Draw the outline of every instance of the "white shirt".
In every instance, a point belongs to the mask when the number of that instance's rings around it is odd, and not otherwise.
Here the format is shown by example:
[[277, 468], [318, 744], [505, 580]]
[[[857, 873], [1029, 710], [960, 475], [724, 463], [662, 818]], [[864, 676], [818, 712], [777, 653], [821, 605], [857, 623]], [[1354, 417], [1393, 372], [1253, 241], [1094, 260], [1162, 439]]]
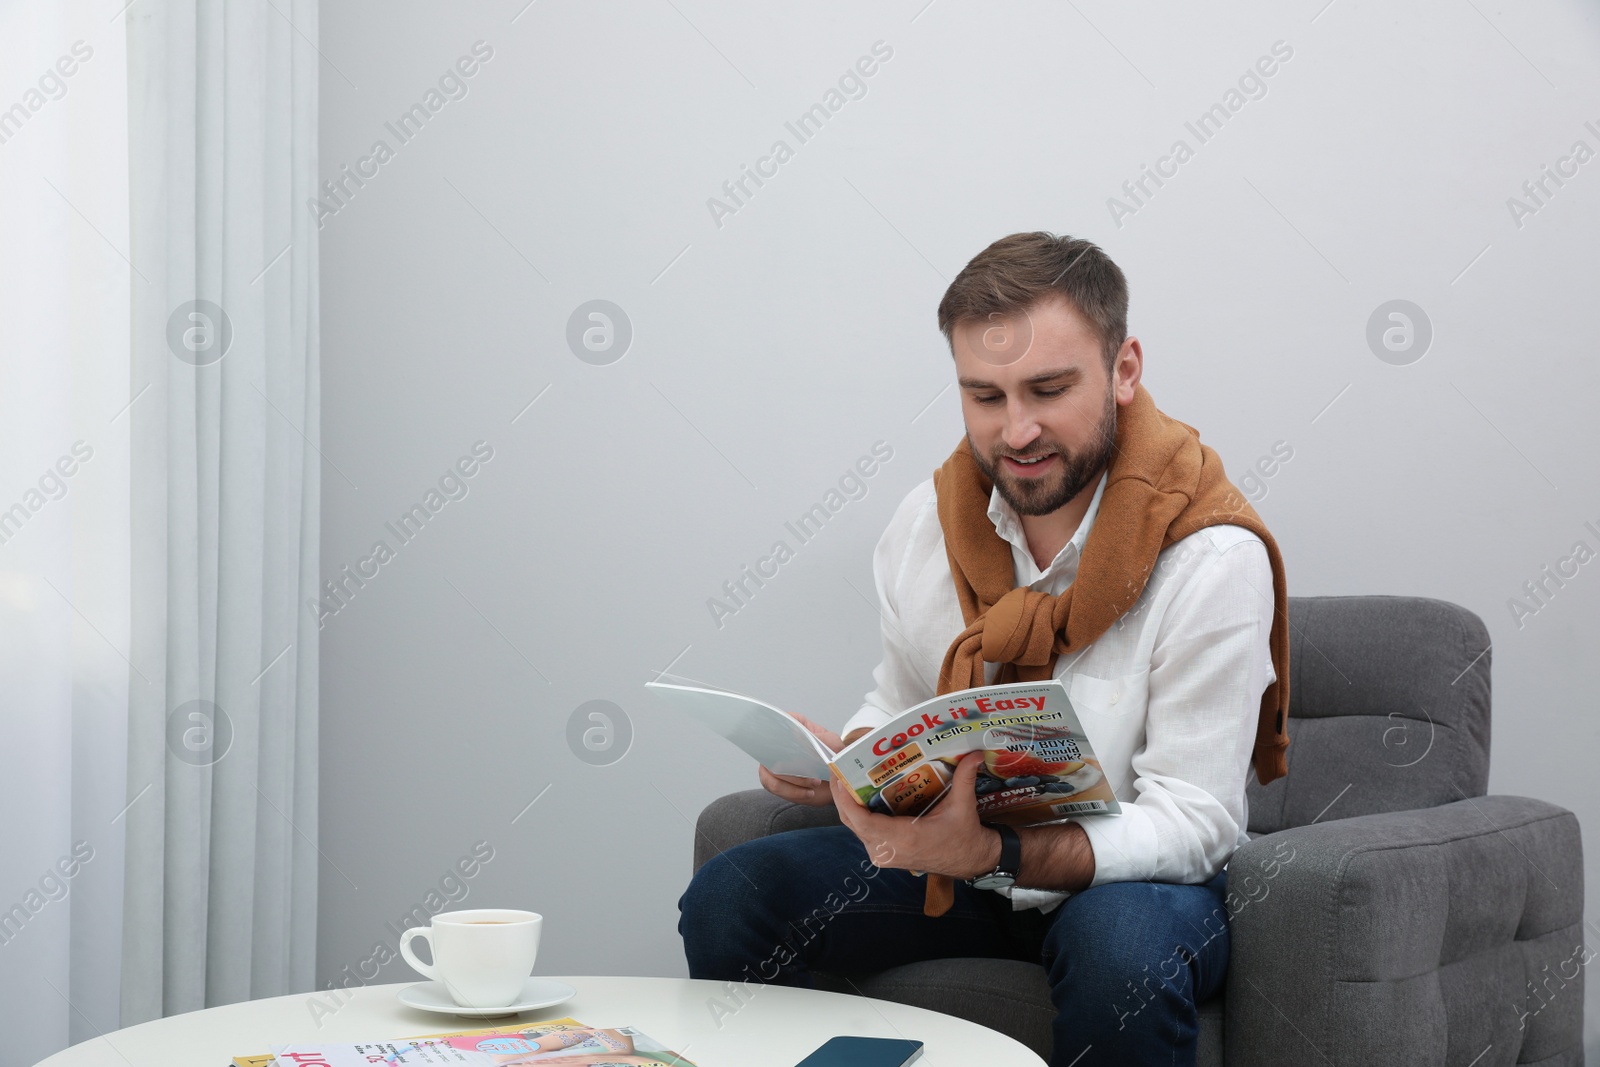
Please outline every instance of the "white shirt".
[[[1275, 603], [1271, 568], [1264, 543], [1248, 529], [1226, 524], [1206, 527], [1162, 550], [1141, 597], [1105, 634], [1077, 653], [1058, 656], [1054, 674], [1067, 685], [1072, 704], [1122, 806], [1122, 814], [1078, 817], [1096, 857], [1092, 885], [1141, 879], [1190, 885], [1213, 878], [1247, 836], [1246, 784], [1264, 690], [1276, 679], [1268, 645]], [[876, 687], [840, 732], [878, 725], [935, 694], [938, 672], [949, 644], [966, 627], [957, 601], [931, 478], [913, 489], [893, 515], [874, 552], [874, 573], [882, 620], [883, 659], [874, 672]], [[1078, 530], [1045, 570], [1040, 571], [1027, 545], [1019, 517], [995, 490], [987, 515], [1012, 547], [1016, 584], [1059, 596], [1071, 583], [1107, 482], [1104, 473]], [[1070, 893], [1019, 888], [1004, 890], [1017, 910], [1035, 906], [1048, 913]], [[985, 681], [993, 681], [999, 664], [985, 664]]]

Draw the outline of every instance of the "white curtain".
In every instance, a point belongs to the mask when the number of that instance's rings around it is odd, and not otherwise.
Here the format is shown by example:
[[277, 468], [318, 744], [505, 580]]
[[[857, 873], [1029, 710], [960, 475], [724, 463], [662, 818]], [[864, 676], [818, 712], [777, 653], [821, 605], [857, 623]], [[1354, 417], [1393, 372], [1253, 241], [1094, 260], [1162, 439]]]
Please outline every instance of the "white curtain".
[[119, 1023], [124, 781], [130, 674], [129, 549], [129, 306], [126, 66], [122, 25], [79, 5], [0, 4], [0, 202], [0, 749], [5, 755], [0, 801], [0, 1064], [26, 1064]]
[[319, 459], [316, 230], [306, 204], [315, 194], [316, 1], [108, 3], [102, 5], [0, 4], [0, 298], [0, 753], [0, 1002], [1, 1066], [30, 1064], [71, 1043], [166, 1013], [312, 988], [317, 875], [317, 632], [310, 609], [318, 575]]
[[121, 1021], [124, 1025], [167, 1014], [312, 988], [317, 870], [317, 623], [306, 605], [316, 598], [320, 485], [316, 228], [305, 204], [316, 195], [316, 0], [166, 0], [128, 12], [130, 231], [133, 263], [145, 276], [132, 284], [133, 387], [148, 390], [132, 408], [132, 663], [128, 756]]

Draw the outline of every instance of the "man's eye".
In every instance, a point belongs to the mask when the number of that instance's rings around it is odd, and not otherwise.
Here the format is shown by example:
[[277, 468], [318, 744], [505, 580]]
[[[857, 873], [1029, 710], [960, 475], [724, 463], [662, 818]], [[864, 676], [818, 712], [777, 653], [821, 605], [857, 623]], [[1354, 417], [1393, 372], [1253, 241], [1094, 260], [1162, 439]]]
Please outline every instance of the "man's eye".
[[993, 404], [998, 402], [1003, 399], [1002, 395], [994, 394], [989, 395], [974, 395], [975, 401], [981, 404]]
[[1063, 395], [1066, 391], [1065, 387], [1047, 390], [1038, 390], [1036, 393], [1039, 397], [1047, 399], [1054, 398]]

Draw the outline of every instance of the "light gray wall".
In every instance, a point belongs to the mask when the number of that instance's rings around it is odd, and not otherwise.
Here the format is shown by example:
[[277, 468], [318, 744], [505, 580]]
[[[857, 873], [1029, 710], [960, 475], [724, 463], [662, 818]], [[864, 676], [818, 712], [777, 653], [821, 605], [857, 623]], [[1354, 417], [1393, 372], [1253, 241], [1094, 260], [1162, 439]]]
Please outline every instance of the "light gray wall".
[[[324, 562], [329, 578], [384, 539], [398, 552], [324, 627], [321, 980], [369, 957], [395, 921], [482, 839], [495, 855], [469, 882], [466, 903], [534, 907], [548, 916], [540, 972], [684, 974], [674, 904], [688, 877], [692, 818], [714, 796], [756, 784], [745, 757], [659, 716], [639, 687], [661, 668], [747, 690], [837, 725], [856, 707], [877, 657], [869, 552], [894, 506], [958, 441], [959, 412], [933, 311], [948, 280], [991, 239], [1020, 229], [1063, 231], [1099, 241], [1127, 272], [1152, 396], [1219, 450], [1237, 481], [1281, 440], [1294, 454], [1254, 496], [1284, 550], [1292, 594], [1407, 593], [1449, 599], [1480, 613], [1492, 631], [1496, 710], [1491, 790], [1551, 799], [1600, 826], [1594, 782], [1600, 563], [1590, 563], [1520, 626], [1507, 601], [1580, 541], [1600, 550], [1594, 395], [1600, 160], [1587, 162], [1535, 212], [1515, 219], [1507, 201], [1580, 140], [1600, 151], [1597, 14], [1576, 0], [1533, 7], [1345, 0], [1148, 9], [1118, 4], [810, 4], [498, 2], [478, 9], [362, 2], [322, 6], [322, 174], [353, 166], [479, 40], [494, 54], [323, 226]], [[717, 627], [706, 603], [880, 439], [894, 457], [746, 606]], [[568, 745], [568, 718], [589, 700], [614, 701], [632, 722], [632, 748], [612, 766], [586, 765]], [[594, 298], [623, 307], [635, 334], [620, 362], [582, 363], [564, 339], [569, 315]], [[1391, 366], [1368, 348], [1368, 316], [1393, 298], [1420, 304], [1435, 334], [1423, 359]], [[385, 529], [480, 440], [494, 455], [406, 546]], [[785, 129], [879, 40], [894, 53], [808, 144]], [[1293, 54], [1206, 144], [1185, 128], [1281, 40]], [[795, 155], [720, 226], [706, 203], [781, 138]], [[1114, 220], [1107, 201], [1182, 138], [1195, 154], [1131, 214]]]

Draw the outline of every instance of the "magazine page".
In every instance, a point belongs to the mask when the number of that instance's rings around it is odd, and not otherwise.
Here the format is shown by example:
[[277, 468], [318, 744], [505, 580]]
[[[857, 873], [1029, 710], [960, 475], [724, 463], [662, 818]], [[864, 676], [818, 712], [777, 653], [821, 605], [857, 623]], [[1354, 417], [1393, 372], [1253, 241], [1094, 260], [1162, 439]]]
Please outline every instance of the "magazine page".
[[315, 1045], [302, 1044], [274, 1047], [275, 1067], [373, 1067], [377, 1065], [460, 1065], [464, 1067], [513, 1067], [524, 1064], [546, 1064], [573, 1067], [608, 1065], [615, 1067], [695, 1067], [692, 1063], [634, 1027], [599, 1028], [540, 1023], [525, 1027], [473, 1032], [463, 1035], [423, 1037], [380, 1042]]
[[828, 778], [828, 761], [834, 756], [807, 728], [781, 709], [747, 696], [713, 688], [656, 681], [645, 684], [663, 702], [729, 740], [774, 773], [805, 776], [821, 779]]
[[892, 815], [919, 815], [946, 793], [956, 763], [965, 752], [984, 751], [984, 763], [975, 782], [979, 815], [985, 821], [1021, 826], [1061, 821], [1083, 815], [1120, 814], [1120, 807], [1060, 680], [988, 686], [946, 694], [909, 709], [882, 727], [859, 738], [835, 757], [830, 768], [869, 810]]

